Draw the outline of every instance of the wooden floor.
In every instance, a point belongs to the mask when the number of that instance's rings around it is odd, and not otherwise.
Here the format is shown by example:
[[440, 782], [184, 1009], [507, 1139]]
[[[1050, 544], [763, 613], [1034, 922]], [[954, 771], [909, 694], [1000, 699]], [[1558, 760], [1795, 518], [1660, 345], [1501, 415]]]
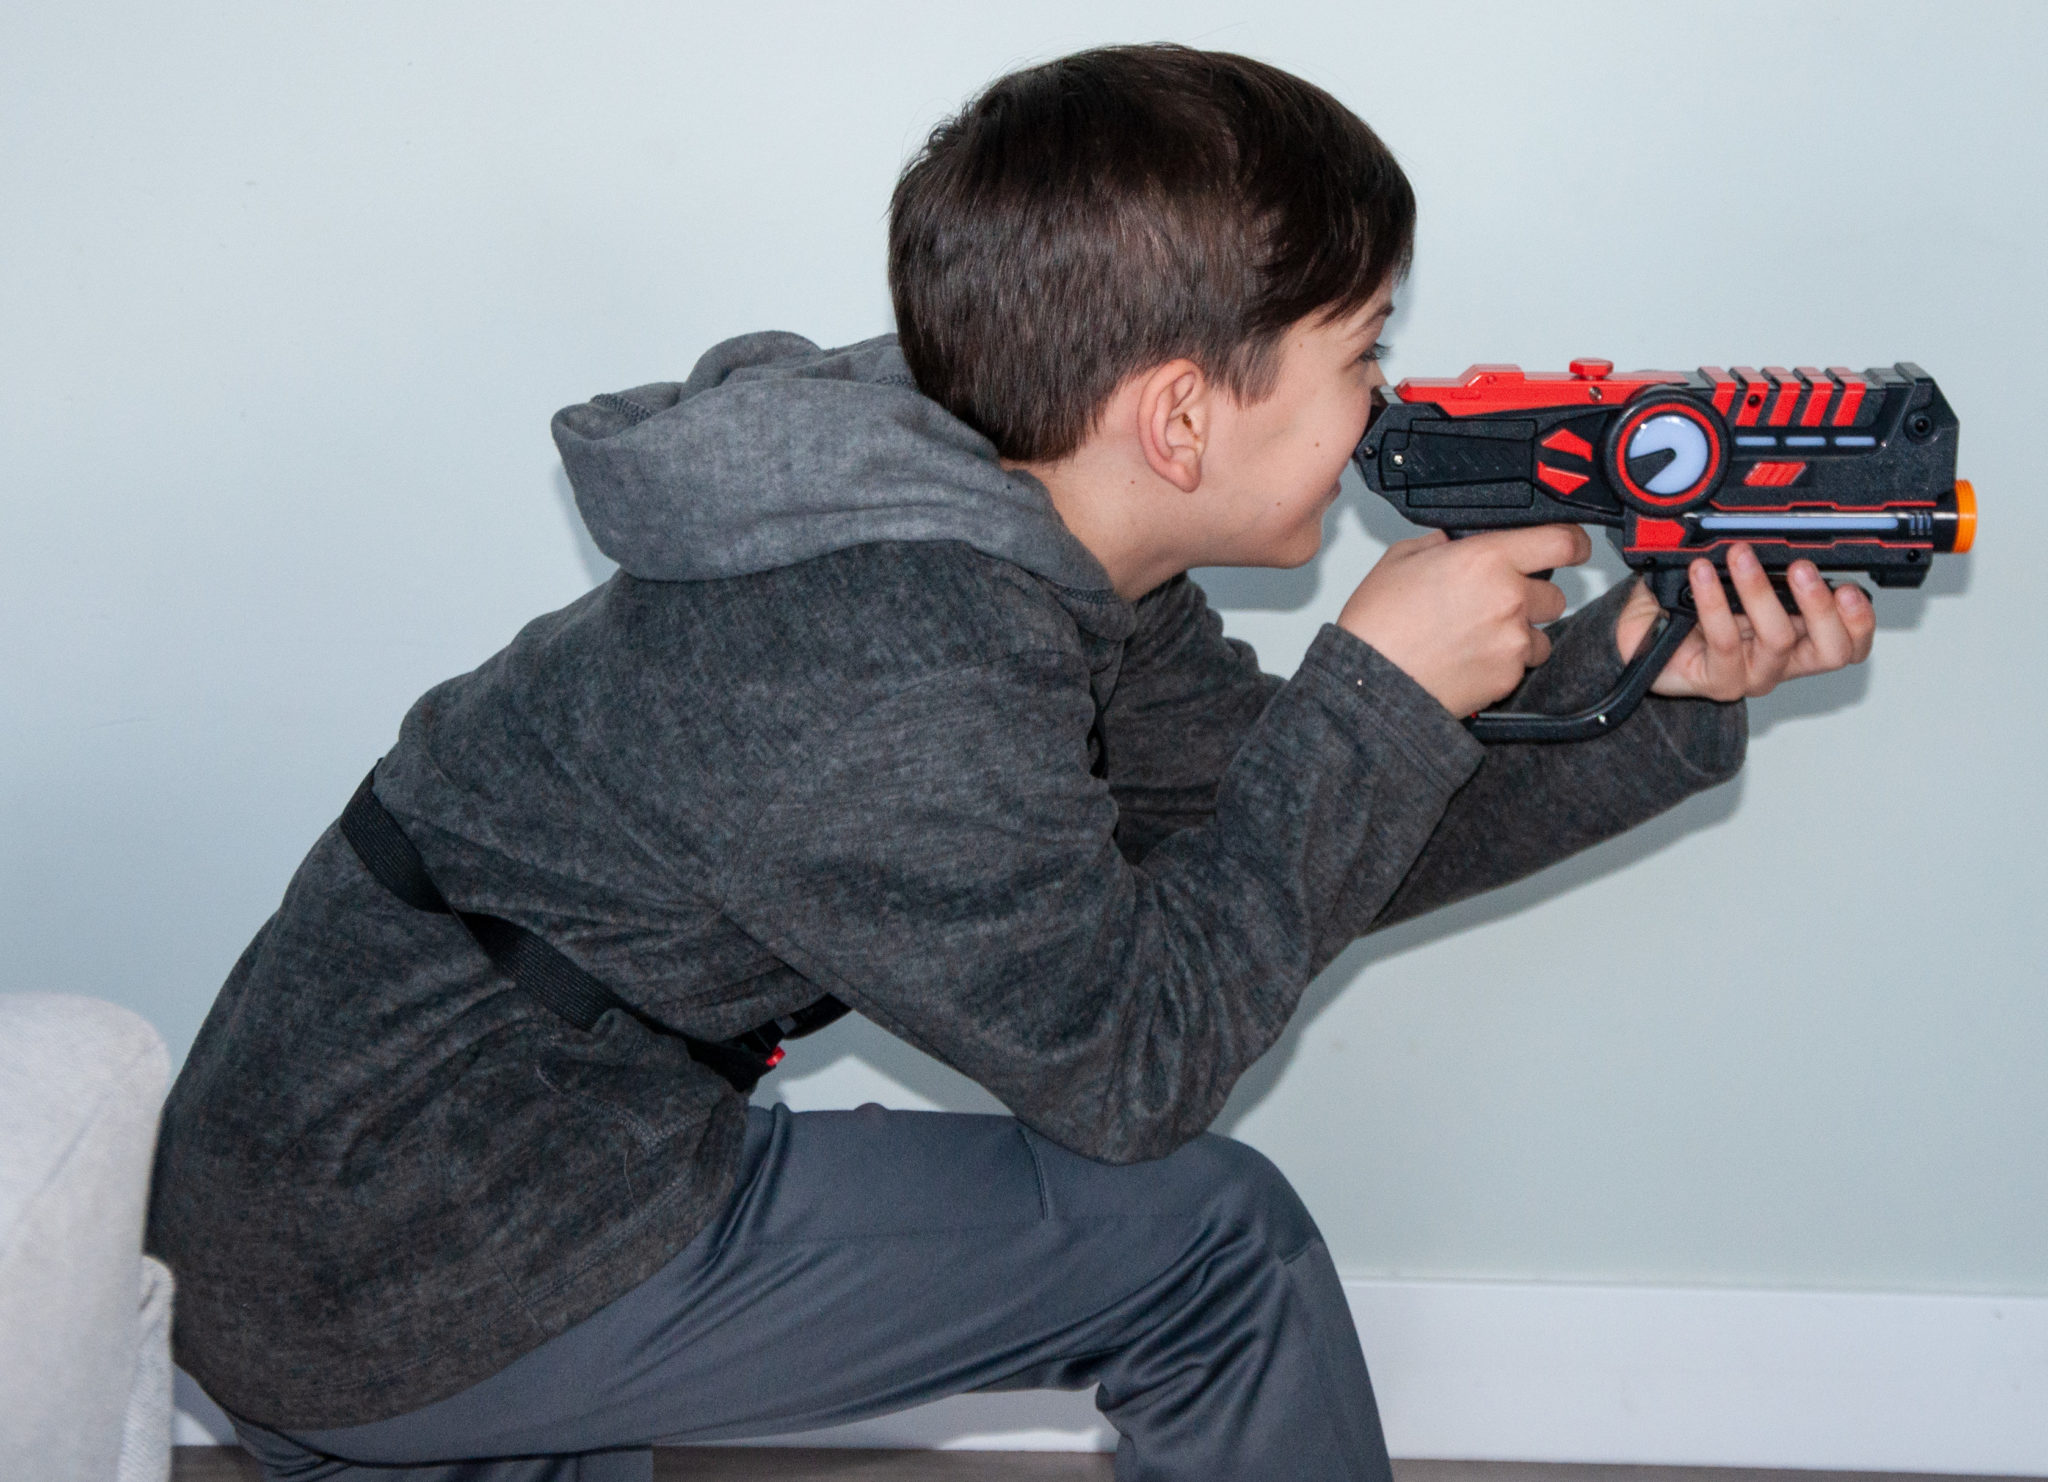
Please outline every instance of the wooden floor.
[[[1111, 1482], [1112, 1470], [1108, 1455], [1046, 1452], [909, 1451], [707, 1447], [663, 1449], [656, 1451], [655, 1482]], [[1900, 1473], [1869, 1473], [1483, 1462], [1395, 1461], [1395, 1482], [1973, 1482], [1968, 1478]], [[173, 1482], [263, 1482], [252, 1457], [236, 1448], [179, 1447], [174, 1455]], [[2019, 1482], [2015, 1479], [1976, 1479], [1980, 1482]]]
[[[822, 1450], [776, 1447], [658, 1448], [654, 1472], [656, 1482], [1111, 1482], [1112, 1470], [1108, 1455], [1053, 1452]], [[174, 1459], [173, 1482], [262, 1482], [262, 1475], [252, 1456], [236, 1447], [178, 1447]]]
[[[804, 1450], [793, 1448], [673, 1448], [656, 1451], [655, 1482], [1111, 1482], [1111, 1459], [1105, 1454], [1054, 1452], [875, 1451], [867, 1454], [851, 1450]], [[763, 1451], [783, 1451], [784, 1456], [764, 1457]]]

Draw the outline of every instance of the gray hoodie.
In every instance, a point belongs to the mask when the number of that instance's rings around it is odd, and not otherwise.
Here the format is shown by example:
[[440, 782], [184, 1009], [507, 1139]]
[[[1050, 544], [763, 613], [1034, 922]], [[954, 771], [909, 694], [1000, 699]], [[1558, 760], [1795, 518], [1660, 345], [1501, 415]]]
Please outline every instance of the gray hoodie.
[[[1184, 577], [1127, 604], [1029, 476], [1004, 472], [988, 442], [916, 392], [891, 339], [825, 352], [795, 336], [768, 333], [717, 346], [683, 383], [646, 386], [563, 410], [553, 429], [586, 523], [621, 573], [414, 704], [376, 783], [450, 900], [534, 929], [658, 1025], [716, 1040], [831, 995], [984, 1085], [1034, 1129], [1081, 1154], [1112, 1161], [1159, 1157], [1206, 1128], [1239, 1076], [1278, 1036], [1312, 976], [1362, 931], [1539, 869], [1733, 774], [1744, 750], [1743, 708], [1654, 700], [1614, 736], [1575, 746], [1483, 748], [1417, 685], [1355, 637], [1325, 627], [1291, 681], [1264, 676]], [[648, 1277], [707, 1223], [731, 1187], [745, 1107], [677, 1038], [621, 1013], [578, 1032], [499, 977], [460, 927], [389, 897], [330, 827], [229, 977], [165, 1109], [149, 1238], [178, 1274], [177, 1356], [223, 1405], [270, 1426], [333, 1428], [401, 1414], [484, 1378]], [[1604, 691], [1615, 674], [1612, 598], [1567, 621], [1515, 703], [1562, 710]]]

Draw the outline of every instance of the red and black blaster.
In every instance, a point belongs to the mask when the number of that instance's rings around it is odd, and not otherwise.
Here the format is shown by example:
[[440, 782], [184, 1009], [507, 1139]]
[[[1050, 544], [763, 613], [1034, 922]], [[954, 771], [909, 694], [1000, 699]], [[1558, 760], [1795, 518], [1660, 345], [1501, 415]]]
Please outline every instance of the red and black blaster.
[[1607, 360], [1580, 359], [1565, 373], [1525, 373], [1513, 365], [1478, 365], [1455, 379], [1404, 379], [1372, 421], [1353, 456], [1368, 485], [1414, 522], [1453, 533], [1563, 522], [1606, 526], [1629, 566], [1647, 580], [1666, 617], [1605, 698], [1572, 716], [1487, 712], [1468, 723], [1484, 741], [1567, 741], [1601, 735], [1626, 719], [1696, 622], [1687, 575], [1689, 563], [1704, 556], [1723, 568], [1732, 542], [1749, 542], [1782, 595], [1791, 563], [1807, 558], [1823, 571], [1864, 574], [1880, 587], [1918, 587], [1936, 554], [1969, 550], [1977, 514], [1972, 486], [1955, 480], [1959, 422], [1928, 373], [1908, 362], [1858, 373], [1842, 367], [1616, 372]]

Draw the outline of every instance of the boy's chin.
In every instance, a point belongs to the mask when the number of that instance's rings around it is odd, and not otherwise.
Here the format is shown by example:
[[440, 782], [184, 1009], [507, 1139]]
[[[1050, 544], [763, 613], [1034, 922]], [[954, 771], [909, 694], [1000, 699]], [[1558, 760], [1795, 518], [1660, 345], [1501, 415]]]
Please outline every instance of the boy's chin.
[[1319, 544], [1300, 552], [1274, 553], [1241, 558], [1227, 563], [1217, 563], [1249, 569], [1271, 569], [1288, 570], [1297, 569], [1309, 563], [1319, 551]]
[[1245, 543], [1222, 559], [1213, 560], [1203, 564], [1247, 568], [1292, 569], [1306, 564], [1319, 553], [1323, 540], [1323, 522], [1320, 518], [1301, 529], [1280, 537], [1270, 537], [1255, 544]]
[[1274, 558], [1259, 564], [1284, 569], [1297, 568], [1308, 563], [1319, 553], [1323, 540], [1323, 523], [1319, 520], [1288, 542], [1282, 550], [1276, 552]]

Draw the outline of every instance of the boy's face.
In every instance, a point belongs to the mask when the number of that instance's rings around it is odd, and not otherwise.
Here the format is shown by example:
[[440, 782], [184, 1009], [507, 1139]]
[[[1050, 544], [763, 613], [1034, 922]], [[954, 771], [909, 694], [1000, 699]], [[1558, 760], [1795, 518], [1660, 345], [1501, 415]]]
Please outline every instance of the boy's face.
[[1290, 328], [1284, 340], [1278, 380], [1270, 396], [1245, 404], [1225, 393], [1216, 399], [1211, 432], [1202, 456], [1202, 485], [1218, 546], [1211, 564], [1290, 567], [1309, 561], [1321, 544], [1323, 517], [1338, 495], [1338, 481], [1370, 418], [1374, 392], [1386, 382], [1377, 360], [1379, 336], [1393, 310], [1391, 282], [1355, 313], [1326, 323], [1314, 315]]

